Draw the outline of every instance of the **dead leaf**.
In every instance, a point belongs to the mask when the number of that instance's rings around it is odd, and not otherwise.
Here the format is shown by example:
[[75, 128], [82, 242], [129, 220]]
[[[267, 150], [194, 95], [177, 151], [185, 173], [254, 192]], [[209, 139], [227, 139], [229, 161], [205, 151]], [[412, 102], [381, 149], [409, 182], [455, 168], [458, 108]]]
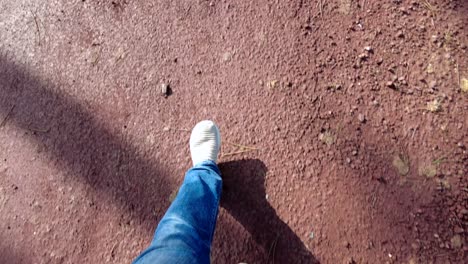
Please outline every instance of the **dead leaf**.
[[176, 189], [172, 192], [168, 198], [168, 201], [171, 203], [174, 201], [177, 196], [179, 190], [178, 188]]
[[451, 244], [452, 248], [461, 248], [462, 246], [462, 241], [461, 236], [457, 234], [458, 235], [453, 236], [450, 241], [451, 241]]
[[411, 264], [417, 264], [417, 263], [415, 259], [415, 258], [412, 257], [409, 261], [408, 263]]
[[434, 67], [432, 63], [429, 63], [426, 69], [428, 74], [434, 73]]
[[404, 158], [400, 155], [396, 155], [394, 158], [392, 163], [393, 165], [397, 170], [400, 175], [404, 176], [408, 174], [409, 170], [409, 163], [408, 158]]
[[421, 176], [425, 176], [428, 178], [432, 178], [437, 175], [437, 167], [433, 164], [423, 164], [419, 169], [419, 173]]
[[333, 134], [331, 132], [327, 131], [325, 132], [320, 134], [319, 136], [319, 140], [326, 144], [326, 145], [331, 146], [335, 142], [335, 138]]
[[468, 92], [468, 79], [464, 78], [463, 77], [460, 81], [461, 90], [464, 92]]
[[267, 87], [270, 89], [275, 89], [278, 85], [278, 81], [276, 80], [272, 80], [267, 83]]
[[431, 112], [439, 112], [441, 109], [441, 102], [437, 99], [436, 99], [432, 101], [427, 103], [427, 105], [426, 109]]
[[352, 5], [352, 1], [350, 0], [340, 0], [339, 6], [338, 10], [342, 13], [347, 15], [351, 13]]

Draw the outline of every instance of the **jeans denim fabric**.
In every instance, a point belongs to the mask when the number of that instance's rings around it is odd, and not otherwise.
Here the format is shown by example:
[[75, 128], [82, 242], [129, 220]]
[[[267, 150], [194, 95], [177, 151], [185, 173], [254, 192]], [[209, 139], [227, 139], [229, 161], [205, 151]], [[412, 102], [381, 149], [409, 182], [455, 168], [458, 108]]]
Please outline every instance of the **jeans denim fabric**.
[[213, 161], [206, 161], [195, 166], [188, 171], [176, 197], [157, 227], [154, 237], [148, 249], [141, 253], [133, 263], [136, 264], [158, 264], [173, 263], [177, 264], [200, 263], [210, 263], [210, 251], [218, 213], [218, 209], [222, 187], [222, 181], [218, 167]]

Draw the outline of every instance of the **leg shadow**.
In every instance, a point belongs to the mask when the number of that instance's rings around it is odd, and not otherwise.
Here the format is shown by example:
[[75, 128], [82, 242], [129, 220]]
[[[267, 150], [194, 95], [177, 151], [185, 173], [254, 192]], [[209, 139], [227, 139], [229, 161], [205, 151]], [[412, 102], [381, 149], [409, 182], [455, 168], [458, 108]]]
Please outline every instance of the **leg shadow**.
[[150, 153], [144, 153], [137, 147], [129, 143], [123, 129], [106, 126], [102, 120], [97, 118], [90, 107], [61, 92], [59, 88], [52, 85], [46, 85], [43, 81], [29, 73], [27, 67], [17, 64], [0, 54], [0, 112], [4, 121], [2, 125], [6, 125], [6, 121], [33, 141], [38, 146], [38, 152], [42, 152], [49, 157], [48, 162], [62, 169], [67, 177], [74, 177], [90, 185], [96, 192], [93, 197], [97, 202], [95, 210], [99, 212], [100, 201], [113, 200], [130, 213], [130, 217], [138, 218], [149, 231], [153, 229], [155, 218], [159, 218], [163, 215], [173, 183], [166, 178], [168, 172], [162, 168], [157, 160], [151, 158]]
[[12, 249], [10, 245], [2, 245], [0, 242], [0, 263], [9, 264], [17, 264], [34, 263], [31, 258], [28, 254], [29, 252], [24, 253], [26, 254], [21, 254], [18, 252], [14, 251], [14, 249]]
[[265, 182], [265, 177], [267, 169], [264, 163], [257, 159], [246, 159], [248, 160], [233, 161], [219, 164], [223, 179], [223, 194], [221, 202], [221, 206], [227, 210], [251, 235], [255, 242], [263, 248], [265, 253], [263, 263], [319, 263], [316, 259], [290, 227], [280, 219], [274, 210], [266, 199]]

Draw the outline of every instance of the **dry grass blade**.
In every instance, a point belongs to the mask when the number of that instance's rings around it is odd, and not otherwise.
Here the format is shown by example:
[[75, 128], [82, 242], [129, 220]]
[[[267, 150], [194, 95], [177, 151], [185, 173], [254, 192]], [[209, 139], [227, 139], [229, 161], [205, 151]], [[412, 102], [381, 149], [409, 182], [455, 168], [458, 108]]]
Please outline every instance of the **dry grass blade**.
[[182, 128], [174, 128], [167, 126], [168, 127], [164, 127], [162, 131], [159, 132], [163, 132], [174, 131], [191, 132], [191, 130]]
[[323, 4], [322, 0], [319, 1], [320, 16], [323, 17]]
[[191, 132], [191, 130], [187, 129], [182, 129], [184, 128], [180, 129], [171, 129], [173, 130], [185, 132]]
[[434, 19], [436, 16], [437, 8], [433, 6], [433, 5], [428, 2], [428, 0], [423, 0], [422, 3], [423, 6], [430, 12], [431, 16], [431, 21], [434, 28], [435, 26]]
[[41, 43], [41, 37], [39, 25], [37, 18], [37, 16], [35, 12], [30, 12], [32, 13], [36, 28], [38, 36], [38, 44], [40, 47]]
[[441, 156], [441, 157], [432, 161], [432, 164], [437, 166], [441, 164], [442, 163], [446, 162], [447, 157], [445, 156]]
[[423, 0], [422, 3], [422, 5], [428, 9], [431, 13], [434, 13], [438, 10], [431, 4], [430, 4], [428, 0]]
[[222, 157], [230, 156], [239, 154], [246, 153], [254, 150], [240, 150], [242, 151], [237, 151], [224, 154], [222, 154]]
[[38, 128], [28, 127], [28, 130], [32, 132], [41, 133], [46, 133], [50, 131], [50, 128], [42, 129]]
[[13, 105], [9, 110], [0, 124], [0, 127], [3, 127], [6, 123], [8, 119], [15, 107], [15, 105]]
[[228, 144], [236, 147], [239, 148], [235, 151], [224, 154], [221, 155], [221, 157], [231, 156], [234, 155], [245, 153], [252, 151], [258, 151], [259, 149], [254, 147], [243, 145], [235, 143], [229, 142], [225, 142]]
[[267, 261], [266, 263], [269, 263], [270, 259], [270, 256], [272, 256], [272, 263], [274, 264], [276, 250], [276, 246], [279, 239], [279, 234], [278, 234], [272, 244], [269, 251]]
[[239, 144], [228, 142], [225, 143], [238, 147], [242, 149], [258, 150], [259, 150], [258, 148], [247, 146]]

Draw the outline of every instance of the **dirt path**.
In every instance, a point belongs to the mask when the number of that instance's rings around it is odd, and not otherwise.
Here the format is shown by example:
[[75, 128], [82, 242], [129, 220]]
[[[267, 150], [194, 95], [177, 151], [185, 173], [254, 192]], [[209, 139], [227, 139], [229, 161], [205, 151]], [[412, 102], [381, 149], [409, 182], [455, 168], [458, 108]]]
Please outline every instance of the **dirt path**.
[[[110, 0], [54, 1], [1, 0], [0, 5], [0, 263], [128, 263], [149, 243], [155, 226], [167, 208], [190, 163], [188, 146], [189, 130], [199, 120], [210, 118], [219, 123], [223, 138], [221, 164], [225, 185], [212, 254], [213, 263], [468, 263], [467, 225], [468, 217], [468, 93], [461, 89], [468, 76], [468, 2], [463, 0], [318, 1], [146, 1]], [[162, 95], [161, 84], [168, 84], [172, 93], [168, 96]]]

